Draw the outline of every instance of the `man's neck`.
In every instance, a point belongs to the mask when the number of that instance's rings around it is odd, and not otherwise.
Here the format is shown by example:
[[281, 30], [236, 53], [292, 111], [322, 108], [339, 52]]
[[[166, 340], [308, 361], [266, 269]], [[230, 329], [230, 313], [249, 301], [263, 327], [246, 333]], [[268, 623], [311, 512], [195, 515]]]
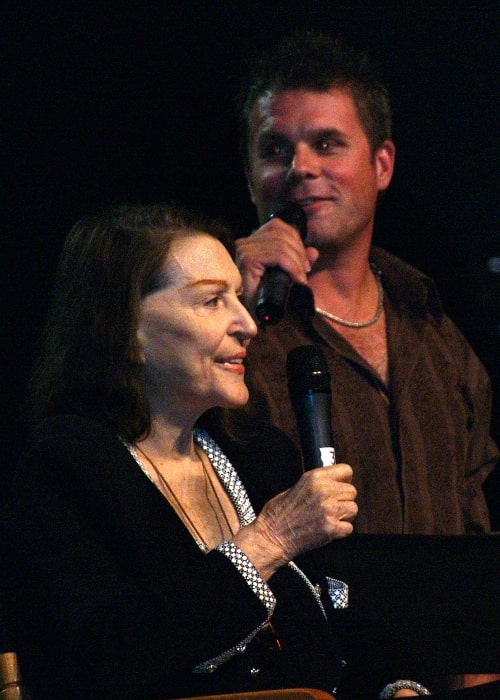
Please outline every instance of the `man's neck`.
[[365, 246], [363, 250], [339, 251], [328, 250], [323, 251], [308, 278], [308, 283], [314, 294], [316, 305], [338, 315], [354, 313], [362, 316], [373, 307], [373, 300], [377, 300], [378, 292], [377, 284], [369, 263], [369, 246]]

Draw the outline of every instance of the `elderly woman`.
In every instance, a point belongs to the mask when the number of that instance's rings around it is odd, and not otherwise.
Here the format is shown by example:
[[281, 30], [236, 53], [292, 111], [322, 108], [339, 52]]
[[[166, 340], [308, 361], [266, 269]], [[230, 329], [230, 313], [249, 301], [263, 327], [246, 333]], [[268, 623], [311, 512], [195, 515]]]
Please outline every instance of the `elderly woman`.
[[235, 421], [225, 409], [237, 409], [246, 403], [245, 354], [257, 327], [240, 300], [242, 280], [224, 243], [224, 229], [163, 205], [121, 208], [78, 222], [67, 238], [59, 267], [41, 357], [33, 382], [31, 403], [36, 425], [22, 457], [10, 495], [7, 524], [9, 592], [24, 675], [37, 699], [162, 698], [301, 685], [334, 691], [342, 663], [326, 617], [330, 603], [293, 562], [294, 557], [351, 533], [356, 509], [350, 466], [343, 464], [302, 472], [299, 455], [284, 435], [270, 427]]

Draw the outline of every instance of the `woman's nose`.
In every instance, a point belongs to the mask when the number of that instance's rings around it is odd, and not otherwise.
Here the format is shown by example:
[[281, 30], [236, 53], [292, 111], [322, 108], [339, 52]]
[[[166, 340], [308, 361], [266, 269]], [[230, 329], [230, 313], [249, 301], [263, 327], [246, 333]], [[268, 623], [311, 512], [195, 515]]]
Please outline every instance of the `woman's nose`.
[[238, 298], [237, 303], [238, 307], [235, 321], [237, 326], [236, 331], [238, 333], [244, 338], [251, 338], [255, 337], [258, 331], [256, 323], [249, 312], [240, 300]]

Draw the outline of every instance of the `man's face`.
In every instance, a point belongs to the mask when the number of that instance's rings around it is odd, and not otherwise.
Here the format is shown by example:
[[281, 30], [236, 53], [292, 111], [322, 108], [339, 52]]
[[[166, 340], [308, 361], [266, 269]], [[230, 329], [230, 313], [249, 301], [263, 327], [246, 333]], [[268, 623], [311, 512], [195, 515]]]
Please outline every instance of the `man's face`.
[[306, 243], [320, 248], [334, 244], [337, 248], [360, 236], [371, 236], [378, 193], [389, 186], [393, 170], [395, 148], [389, 140], [373, 154], [367, 137], [360, 122], [353, 99], [347, 90], [333, 89], [323, 92], [302, 89], [263, 94], [255, 104], [249, 119], [249, 165], [247, 176], [252, 200], [256, 207], [260, 223], [266, 222], [273, 208], [285, 201], [296, 201], [303, 207], [308, 219], [308, 232]]

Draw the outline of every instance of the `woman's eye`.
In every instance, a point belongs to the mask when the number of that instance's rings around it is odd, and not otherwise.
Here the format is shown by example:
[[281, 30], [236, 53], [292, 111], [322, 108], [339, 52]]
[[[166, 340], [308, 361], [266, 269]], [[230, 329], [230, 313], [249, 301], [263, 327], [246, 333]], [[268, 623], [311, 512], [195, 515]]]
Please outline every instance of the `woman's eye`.
[[212, 297], [205, 302], [205, 306], [212, 307], [217, 307], [220, 301], [220, 296], [216, 296]]

